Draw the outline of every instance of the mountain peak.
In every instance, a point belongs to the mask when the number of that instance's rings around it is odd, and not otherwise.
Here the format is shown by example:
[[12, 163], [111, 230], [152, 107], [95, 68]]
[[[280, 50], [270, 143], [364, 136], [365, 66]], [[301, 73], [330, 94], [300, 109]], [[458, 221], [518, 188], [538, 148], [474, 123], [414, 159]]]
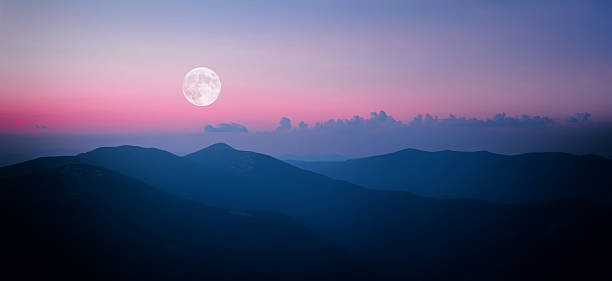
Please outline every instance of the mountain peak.
[[171, 154], [171, 153], [163, 150], [151, 147], [143, 147], [131, 145], [120, 145], [122, 146], [106, 147], [100, 147], [95, 149], [88, 152], [82, 153], [78, 156], [90, 155], [94, 154], [119, 153], [153, 153], [160, 154], [158, 153], [167, 154]]
[[229, 155], [235, 155], [234, 151], [235, 152], [240, 152], [229, 145], [224, 143], [216, 143], [214, 144], [209, 146], [201, 149], [192, 153], [184, 156], [188, 158], [199, 157], [201, 157], [215, 155], [219, 156], [220, 155], [224, 155], [225, 158]]
[[209, 146], [203, 149], [210, 151], [222, 151], [237, 150], [235, 149], [229, 145], [224, 143], [216, 143], [214, 144]]

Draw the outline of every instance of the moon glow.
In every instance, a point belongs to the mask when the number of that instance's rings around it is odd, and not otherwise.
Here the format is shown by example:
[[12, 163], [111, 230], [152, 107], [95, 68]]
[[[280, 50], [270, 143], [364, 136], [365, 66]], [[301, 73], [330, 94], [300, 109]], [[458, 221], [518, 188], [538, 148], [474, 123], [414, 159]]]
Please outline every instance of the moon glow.
[[197, 67], [188, 72], [184, 77], [182, 91], [186, 99], [191, 103], [197, 106], [207, 106], [213, 103], [219, 96], [221, 89], [221, 83], [219, 77], [213, 70], [205, 67]]

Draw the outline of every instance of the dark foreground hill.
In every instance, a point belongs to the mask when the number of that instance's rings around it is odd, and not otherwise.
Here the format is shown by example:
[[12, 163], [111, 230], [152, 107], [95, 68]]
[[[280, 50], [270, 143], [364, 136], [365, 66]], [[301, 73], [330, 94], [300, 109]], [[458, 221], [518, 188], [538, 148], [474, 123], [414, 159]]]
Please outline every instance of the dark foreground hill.
[[608, 205], [580, 199], [571, 199], [542, 203], [520, 204], [498, 204], [469, 199], [453, 200], [436, 200], [419, 197], [406, 192], [373, 190], [300, 169], [268, 156], [252, 152], [236, 150], [224, 144], [217, 144], [183, 157], [177, 156], [161, 150], [127, 146], [112, 148], [102, 148], [70, 158], [53, 158], [39, 159], [0, 169], [0, 176], [23, 174], [28, 171], [52, 167], [54, 160], [60, 164], [72, 161], [100, 166], [138, 179], [167, 192], [214, 206], [238, 210], [260, 209], [282, 213], [347, 250], [358, 260], [363, 260], [384, 280], [401, 279], [468, 279], [472, 280], [511, 279], [594, 278], [606, 273], [608, 256], [612, 249], [610, 216], [612, 212]]
[[612, 161], [595, 155], [578, 156], [564, 153], [531, 153], [511, 156], [495, 154], [487, 152], [459, 152], [451, 151], [429, 152], [407, 149], [390, 154], [336, 162], [311, 162], [289, 161], [292, 165], [337, 179], [344, 180], [374, 189], [399, 190], [434, 198], [473, 198], [501, 202], [529, 202], [553, 200], [565, 198], [582, 197], [612, 203]]
[[55, 280], [76, 278], [86, 280], [286, 280], [354, 279], [367, 278], [364, 267], [358, 264], [343, 250], [284, 216], [266, 212], [240, 212], [208, 207], [196, 202], [176, 198], [140, 182], [101, 168], [79, 164], [69, 164], [21, 176], [4, 178], [0, 195], [2, 203], [2, 234], [3, 276], [12, 273], [21, 280], [50, 279]]

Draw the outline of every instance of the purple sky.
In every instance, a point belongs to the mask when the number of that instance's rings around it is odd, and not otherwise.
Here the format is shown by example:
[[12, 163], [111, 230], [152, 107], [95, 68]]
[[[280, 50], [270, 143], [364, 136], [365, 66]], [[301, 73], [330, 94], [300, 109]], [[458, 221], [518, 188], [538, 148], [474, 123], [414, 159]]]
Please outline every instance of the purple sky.
[[[555, 121], [553, 127], [568, 130], [567, 118], [581, 112], [589, 112], [589, 121], [606, 135], [612, 116], [612, 6], [609, 1], [469, 1], [124, 1], [120, 3], [80, 1], [1, 1], [0, 7], [0, 135], [7, 148], [22, 138], [39, 140], [45, 152], [66, 149], [46, 143], [48, 139], [78, 136], [95, 140], [89, 146], [160, 136], [180, 136], [202, 134], [205, 125], [238, 124], [250, 132], [220, 139], [240, 143], [244, 148], [256, 147], [255, 132], [274, 131], [281, 117], [289, 117], [295, 127], [302, 120], [311, 127], [331, 119], [350, 119], [357, 115], [368, 118], [370, 112], [384, 110], [397, 121], [408, 124], [419, 115], [453, 116], [487, 120], [502, 112], [513, 118], [542, 116]], [[209, 107], [196, 107], [187, 102], [180, 91], [184, 74], [198, 65], [214, 69], [221, 78], [222, 90], [219, 99]], [[399, 132], [388, 136], [402, 146], [420, 146]], [[507, 152], [540, 149], [536, 146], [524, 146], [520, 149], [504, 149], [497, 139], [490, 146]], [[368, 154], [372, 148], [341, 152], [352, 155]], [[166, 141], [157, 144], [183, 151], [179, 145]], [[278, 154], [301, 152], [280, 150], [268, 152]], [[575, 152], [589, 149], [574, 145]], [[211, 141], [193, 141], [200, 146]], [[308, 153], [318, 153], [314, 146]]]

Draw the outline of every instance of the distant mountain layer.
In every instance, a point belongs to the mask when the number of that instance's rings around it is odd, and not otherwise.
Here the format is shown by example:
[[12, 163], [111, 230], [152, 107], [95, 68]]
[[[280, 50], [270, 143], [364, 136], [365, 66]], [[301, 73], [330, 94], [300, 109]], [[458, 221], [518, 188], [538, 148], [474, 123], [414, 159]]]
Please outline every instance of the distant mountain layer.
[[512, 156], [495, 154], [487, 152], [459, 152], [451, 151], [427, 152], [411, 149], [407, 149], [390, 154], [336, 162], [311, 162], [289, 161], [292, 165], [337, 179], [376, 189], [407, 191], [418, 195], [435, 198], [472, 198], [502, 202], [529, 202], [553, 200], [564, 198], [582, 197], [612, 203], [612, 160], [592, 155], [579, 156], [563, 153], [531, 153]]
[[[612, 209], [609, 205], [582, 199], [559, 200], [554, 202], [522, 204], [498, 204], [474, 199], [438, 200], [423, 198], [406, 192], [374, 190], [298, 168], [271, 157], [253, 152], [236, 150], [224, 144], [217, 144], [182, 157], [158, 149], [129, 146], [100, 148], [74, 157], [41, 158], [0, 169], [0, 179], [11, 179], [17, 182], [41, 177], [36, 173], [55, 173], [67, 165], [91, 165], [114, 171], [176, 196], [212, 206], [251, 214], [251, 210], [264, 210], [278, 213], [291, 218], [286, 224], [271, 224], [270, 229], [279, 233], [292, 222], [315, 233], [350, 254], [349, 258], [306, 231], [298, 231], [305, 236], [288, 236], [284, 239], [271, 234], [287, 252], [277, 255], [310, 256], [299, 244], [315, 249], [322, 258], [329, 255], [343, 263], [328, 262], [337, 271], [330, 271], [317, 263], [313, 274], [331, 272], [328, 279], [340, 279], [347, 276], [345, 268], [353, 268], [350, 259], [363, 262], [368, 270], [356, 274], [367, 279], [371, 273], [379, 279], [390, 280], [421, 279], [462, 279], [481, 280], [504, 279], [594, 278], [607, 272], [607, 257], [612, 248], [612, 225], [609, 221]], [[287, 259], [288, 271], [300, 275], [309, 271], [295, 264], [295, 259]], [[245, 252], [261, 253], [261, 248], [252, 249], [261, 242], [253, 242], [251, 246], [241, 244]], [[191, 231], [170, 231], [176, 239], [191, 237]], [[47, 190], [62, 186], [44, 179], [40, 184]], [[72, 217], [55, 216], [56, 221], [73, 225]], [[149, 201], [135, 199], [128, 205], [137, 207]], [[212, 244], [223, 237], [213, 236], [203, 239]], [[34, 217], [26, 220], [34, 225], [41, 223]], [[129, 211], [119, 208], [113, 214], [120, 215]], [[133, 220], [150, 222], [144, 215]], [[235, 230], [248, 235], [255, 230]], [[164, 207], [148, 207], [163, 213]], [[241, 270], [243, 265], [238, 263], [232, 270]], [[182, 216], [173, 212], [167, 219]], [[241, 255], [240, 250], [226, 252]], [[77, 182], [75, 177], [64, 183]], [[194, 215], [202, 211], [190, 210]], [[293, 240], [296, 245], [285, 245]], [[27, 208], [19, 210], [27, 214]], [[220, 253], [212, 252], [212, 258]], [[108, 190], [129, 190], [121, 188]], [[2, 198], [15, 198], [11, 195]]]

